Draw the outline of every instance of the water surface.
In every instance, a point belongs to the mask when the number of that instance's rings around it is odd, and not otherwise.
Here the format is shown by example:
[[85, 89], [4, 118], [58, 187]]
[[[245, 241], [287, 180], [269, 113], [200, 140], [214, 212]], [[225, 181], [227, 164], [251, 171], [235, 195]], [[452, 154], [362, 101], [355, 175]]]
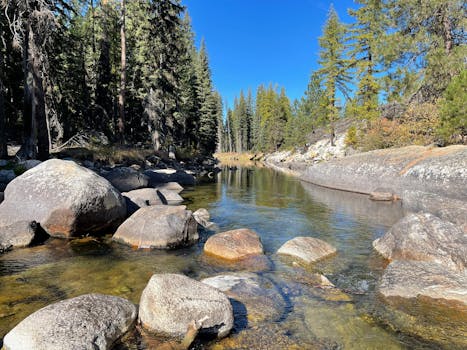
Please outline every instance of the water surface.
[[[225, 168], [215, 183], [206, 183], [182, 192], [189, 209], [207, 208], [220, 231], [246, 227], [255, 230], [261, 237], [269, 263], [264, 266], [251, 267], [281, 293], [286, 306], [277, 319], [245, 322], [238, 322], [232, 336], [220, 342], [199, 342], [194, 346], [198, 349], [440, 349], [461, 349], [467, 346], [466, 319], [455, 311], [435, 310], [429, 306], [388, 307], [380, 299], [377, 292], [377, 284], [387, 263], [372, 250], [371, 242], [380, 236], [403, 215], [400, 203], [384, 203], [372, 202], [365, 196], [320, 188], [265, 168], [244, 168], [233, 171]], [[203, 232], [200, 243], [192, 247], [174, 251], [139, 251], [111, 242], [109, 235], [95, 239], [89, 238], [72, 241], [51, 239], [41, 246], [9, 252], [0, 257], [0, 338], [22, 319], [36, 310], [53, 302], [86, 293], [95, 292], [117, 295], [138, 303], [141, 292], [153, 273], [181, 273], [199, 279], [230, 271], [238, 268], [216, 264], [202, 256], [202, 244], [212, 232]], [[339, 252], [334, 256], [311, 266], [298, 265], [287, 259], [276, 257], [275, 252], [283, 243], [297, 236], [309, 236], [322, 239], [335, 246]], [[150, 339], [133, 335], [124, 340], [119, 349], [137, 349], [154, 348]], [[308, 279], [314, 273], [322, 273], [337, 286], [337, 290], [328, 290], [315, 287]]]

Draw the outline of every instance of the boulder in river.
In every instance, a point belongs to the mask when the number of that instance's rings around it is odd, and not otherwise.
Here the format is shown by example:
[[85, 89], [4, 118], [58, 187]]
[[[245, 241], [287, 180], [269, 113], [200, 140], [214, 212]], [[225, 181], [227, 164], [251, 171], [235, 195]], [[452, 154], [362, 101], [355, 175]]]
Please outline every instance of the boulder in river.
[[449, 221], [457, 225], [467, 233], [467, 201], [465, 200], [446, 197], [433, 193], [410, 190], [405, 190], [402, 195], [404, 209], [413, 212], [427, 212], [439, 217], [443, 220]]
[[409, 214], [393, 225], [387, 233], [373, 242], [373, 246], [381, 255], [390, 260], [405, 260], [430, 261], [439, 263], [449, 268], [460, 271], [464, 271], [467, 265], [467, 235], [458, 227], [450, 222], [444, 221], [431, 214], [425, 213]]
[[160, 194], [165, 200], [167, 205], [176, 205], [181, 204], [184, 200], [177, 192], [165, 189], [162, 189], [158, 190]]
[[190, 211], [184, 206], [176, 206], [157, 205], [142, 208], [137, 211], [124, 222], [117, 230], [113, 237], [115, 241], [139, 248], [171, 249], [192, 244], [196, 242], [199, 238], [197, 230], [197, 224]]
[[166, 169], [159, 169], [155, 170], [147, 170], [143, 173], [149, 177], [149, 185], [152, 187], [156, 187], [163, 183], [175, 182], [183, 186], [187, 185], [190, 186], [195, 185], [196, 181], [194, 176], [182, 170]]
[[115, 342], [125, 334], [134, 323], [137, 316], [137, 309], [132, 303], [125, 299], [113, 296], [98, 294], [87, 294], [81, 296], [61, 301], [47, 306], [33, 313], [23, 320], [4, 337], [4, 346], [6, 350], [22, 350], [26, 349], [43, 350], [111, 349]]
[[288, 241], [281, 246], [277, 252], [277, 254], [291, 256], [299, 259], [307, 263], [312, 263], [327, 257], [336, 253], [336, 248], [324, 241], [316, 238], [310, 237], [297, 237]]
[[158, 189], [159, 190], [166, 190], [173, 191], [177, 193], [181, 193], [184, 189], [179, 183], [175, 182], [172, 181], [172, 182], [163, 183], [155, 185], [154, 188]]
[[225, 274], [203, 279], [202, 282], [218, 289], [234, 300], [233, 303], [235, 318], [237, 322], [246, 317], [250, 326], [253, 323], [266, 321], [271, 322], [280, 319], [285, 311], [286, 303], [282, 296], [273, 283], [265, 278], [255, 274], [243, 272], [241, 273], [233, 273]]
[[7, 251], [13, 248], [20, 247], [26, 247], [32, 244], [36, 237], [38, 230], [38, 226], [36, 222], [23, 221], [7, 226], [0, 227], [0, 253]]
[[70, 237], [86, 233], [100, 232], [119, 223], [126, 216], [126, 206], [123, 197], [108, 181], [95, 173], [70, 161], [51, 159], [40, 164], [16, 178], [10, 183], [5, 191], [5, 200], [0, 205], [0, 226], [6, 226], [23, 221], [37, 221], [44, 230], [52, 236], [65, 237]]
[[200, 208], [193, 213], [193, 215], [198, 224], [203, 227], [206, 228], [212, 227], [214, 224], [214, 223], [210, 221], [210, 214], [207, 209], [203, 208]]
[[237, 229], [216, 234], [210, 237], [206, 242], [204, 248], [204, 252], [208, 255], [227, 260], [236, 260], [243, 259], [250, 256], [259, 255], [263, 255], [263, 247], [259, 236], [254, 231], [247, 229]]
[[126, 201], [128, 216], [129, 216], [135, 212], [140, 208], [155, 205], [166, 205], [167, 203], [165, 199], [162, 195], [157, 189], [151, 188], [144, 188], [122, 193], [122, 194]]
[[467, 312], [467, 274], [456, 272], [437, 263], [421, 261], [393, 261], [388, 266], [385, 271], [378, 291], [386, 298], [391, 299], [397, 298], [410, 299], [414, 299], [422, 297], [429, 298], [435, 301], [442, 300], [457, 305], [461, 305]]
[[111, 170], [103, 176], [115, 187], [122, 192], [126, 192], [141, 188], [148, 187], [149, 179], [147, 176], [129, 167], [120, 167]]
[[139, 319], [143, 327], [150, 331], [177, 337], [184, 335], [191, 321], [201, 322], [200, 334], [206, 334], [215, 335], [219, 338], [225, 337], [231, 330], [234, 321], [232, 305], [226, 295], [215, 288], [182, 275], [176, 274], [155, 274], [151, 278], [142, 293], [140, 301]]

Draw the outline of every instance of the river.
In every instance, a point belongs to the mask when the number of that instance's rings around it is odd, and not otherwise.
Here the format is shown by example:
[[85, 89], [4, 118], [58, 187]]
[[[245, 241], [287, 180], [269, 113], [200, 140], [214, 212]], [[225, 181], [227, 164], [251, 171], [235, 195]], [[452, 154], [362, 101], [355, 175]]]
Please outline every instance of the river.
[[[453, 310], [452, 314], [418, 305], [398, 307], [389, 307], [378, 297], [377, 284], [386, 265], [385, 261], [372, 250], [372, 242], [404, 215], [400, 203], [371, 202], [366, 196], [320, 188], [266, 168], [251, 167], [232, 170], [225, 168], [214, 183], [204, 183], [181, 193], [190, 209], [207, 208], [220, 231], [245, 227], [255, 230], [261, 237], [269, 263], [266, 267], [258, 267], [257, 272], [282, 294], [286, 305], [277, 319], [248, 324], [237, 322], [233, 336], [219, 343], [198, 343], [194, 348], [205, 349], [265, 349], [274, 348], [307, 349], [413, 349], [464, 348], [466, 330], [465, 320]], [[211, 263], [202, 255], [202, 246], [210, 232], [203, 232], [200, 243], [192, 247], [174, 251], [136, 251], [110, 241], [110, 234], [97, 238], [87, 238], [71, 241], [52, 239], [40, 246], [12, 251], [0, 257], [0, 337], [4, 336], [18, 322], [34, 311], [53, 302], [86, 293], [96, 292], [121, 296], [138, 304], [141, 292], [152, 274], [165, 272], [180, 273], [199, 279], [230, 271], [233, 268]], [[338, 251], [336, 255], [311, 266], [300, 266], [274, 254], [285, 241], [297, 236], [310, 236], [322, 239], [336, 247]], [[339, 289], [331, 290], [313, 287], [306, 277], [316, 272], [324, 274]], [[119, 345], [118, 349], [139, 349], [150, 348], [147, 341], [134, 335]]]

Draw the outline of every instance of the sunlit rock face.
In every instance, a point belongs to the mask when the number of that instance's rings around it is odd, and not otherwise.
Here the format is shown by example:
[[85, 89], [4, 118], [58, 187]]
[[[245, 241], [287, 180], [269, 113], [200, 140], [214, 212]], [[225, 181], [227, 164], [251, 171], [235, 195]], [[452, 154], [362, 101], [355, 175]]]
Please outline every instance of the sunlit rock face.
[[0, 206], [0, 226], [6, 226], [22, 221], [37, 221], [51, 236], [66, 237], [71, 237], [82, 234], [95, 232], [104, 230], [122, 221], [126, 214], [126, 205], [120, 193], [106, 180], [95, 173], [71, 161], [52, 159], [40, 164], [13, 180], [6, 189], [4, 202]]

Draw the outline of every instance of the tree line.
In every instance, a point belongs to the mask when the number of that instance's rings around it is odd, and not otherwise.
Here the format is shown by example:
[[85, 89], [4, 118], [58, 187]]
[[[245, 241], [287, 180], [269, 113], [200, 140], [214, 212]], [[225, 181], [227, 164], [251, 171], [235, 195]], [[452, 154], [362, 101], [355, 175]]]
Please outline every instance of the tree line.
[[466, 29], [467, 19], [465, 2], [458, 0], [355, 0], [358, 8], [347, 10], [354, 20], [351, 24], [342, 24], [335, 9], [331, 5], [319, 42], [319, 69], [312, 73], [304, 96], [290, 103], [283, 88], [278, 92], [277, 86], [258, 87], [255, 96], [241, 92], [220, 128], [221, 151], [273, 151], [277, 149], [305, 144], [309, 134], [319, 127], [328, 127], [331, 143], [335, 140], [334, 124], [341, 118], [352, 118], [356, 124], [349, 131], [347, 142], [354, 146], [370, 149], [403, 145], [413, 143], [427, 144], [435, 141], [443, 144], [454, 143], [467, 143], [467, 110]]
[[22, 145], [20, 152], [21, 157], [46, 159], [54, 147], [61, 144], [77, 133], [90, 130], [100, 132], [116, 143], [151, 143], [157, 151], [172, 146], [208, 154], [213, 152], [217, 144], [219, 121], [222, 121], [222, 99], [213, 86], [205, 42], [196, 50], [189, 14], [179, 0], [1, 0], [0, 5], [0, 158], [5, 156], [7, 141], [19, 141]]

